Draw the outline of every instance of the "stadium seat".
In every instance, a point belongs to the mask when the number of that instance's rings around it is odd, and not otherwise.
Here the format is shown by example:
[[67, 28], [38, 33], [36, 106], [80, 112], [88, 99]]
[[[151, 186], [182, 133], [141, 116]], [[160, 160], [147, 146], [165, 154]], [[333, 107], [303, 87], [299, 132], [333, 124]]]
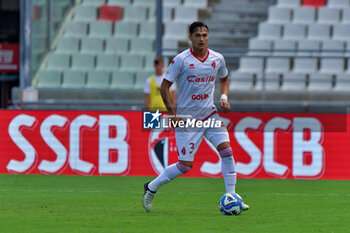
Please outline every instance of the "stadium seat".
[[305, 38], [306, 33], [306, 29], [305, 25], [301, 24], [285, 24], [284, 27], [283, 38], [287, 40], [301, 40]]
[[[263, 90], [264, 88], [264, 78], [265, 80], [265, 90], [272, 91], [276, 91], [280, 89], [280, 75], [277, 73], [260, 73], [262, 74], [258, 74], [257, 77], [255, 86], [255, 90]], [[265, 78], [262, 76], [265, 75]]]
[[321, 7], [326, 5], [326, 0], [302, 0], [302, 5], [305, 6], [315, 7], [316, 8]]
[[140, 23], [140, 31], [139, 36], [142, 38], [146, 38], [155, 39], [156, 37], [156, 23], [150, 22], [144, 22]]
[[350, 24], [350, 7], [342, 9], [342, 19], [341, 23], [344, 24]]
[[298, 73], [315, 73], [317, 70], [318, 69], [317, 64], [317, 59], [315, 58], [300, 58], [296, 57], [295, 59], [294, 57], [294, 63], [293, 72]]
[[105, 38], [108, 37], [112, 36], [112, 23], [109, 21], [94, 21], [90, 23], [89, 28], [89, 37]]
[[349, 0], [328, 0], [327, 5], [330, 8], [342, 8], [342, 9], [350, 7], [349, 4]]
[[127, 22], [119, 21], [121, 22], [116, 22], [114, 25], [114, 36], [120, 38], [133, 38], [137, 36], [138, 30], [138, 24], [133, 22]]
[[47, 30], [48, 22], [41, 18], [42, 19], [37, 20], [32, 22], [31, 30], [32, 30], [33, 35], [38, 36], [45, 36], [44, 32]]
[[163, 0], [163, 6], [170, 7], [176, 7], [182, 4], [180, 3], [183, 1], [179, 0]]
[[178, 48], [178, 43], [179, 41], [175, 39], [169, 38], [164, 38], [163, 36], [162, 42], [163, 50], [162, 55], [165, 56], [175, 56]]
[[79, 51], [83, 54], [91, 54], [102, 53], [103, 51], [103, 39], [101, 38], [92, 38], [86, 37], [88, 38], [82, 38], [81, 41], [81, 51]]
[[74, 21], [86, 22], [90, 22], [96, 20], [97, 18], [97, 8], [94, 6], [76, 5], [75, 10]]
[[292, 40], [278, 40], [274, 42], [273, 54], [275, 55], [290, 56], [295, 54], [296, 50], [296, 41]]
[[46, 3], [46, 1], [44, 0], [33, 0], [33, 5], [41, 7], [45, 5]]
[[131, 0], [108, 0], [108, 5], [123, 6], [123, 7], [128, 6], [132, 5], [131, 4]]
[[308, 39], [310, 40], [304, 39], [306, 40], [302, 40], [298, 41], [298, 46], [297, 52], [299, 56], [306, 56], [315, 55], [319, 55], [321, 50], [320, 41], [314, 40]]
[[289, 8], [282, 8], [274, 6], [271, 6], [268, 10], [268, 22], [274, 24], [286, 24], [291, 22], [291, 16], [292, 10]]
[[119, 68], [119, 58], [117, 55], [109, 54], [98, 54], [96, 57], [96, 70], [114, 71], [115, 70]]
[[183, 5], [187, 7], [203, 8], [203, 9], [208, 7], [208, 0], [184, 0]]
[[102, 21], [110, 21], [114, 23], [114, 22], [119, 21], [122, 19], [123, 15], [123, 8], [119, 6], [116, 6], [104, 5], [99, 8], [99, 17], [98, 19]]
[[145, 65], [144, 70], [147, 71], [154, 71], [154, 62], [155, 56], [154, 56], [149, 55], [145, 56]]
[[322, 42], [322, 55], [325, 56], [342, 56], [344, 52], [344, 43], [343, 41], [335, 40], [326, 40]]
[[[350, 38], [349, 40], [345, 42], [345, 56], [350, 56]], [[348, 63], [348, 66], [350, 66], [350, 63]]]
[[163, 6], [163, 14], [162, 16], [164, 24], [166, 22], [172, 21], [173, 17], [172, 18], [173, 12], [173, 8], [171, 7]]
[[204, 9], [208, 7], [208, 0], [184, 0], [183, 5], [187, 7], [191, 7], [200, 8]]
[[62, 88], [83, 88], [85, 85], [85, 75], [86, 75], [84, 71], [64, 71], [63, 74], [63, 79]]
[[347, 68], [346, 72], [349, 73], [350, 73], [350, 58], [346, 58], [347, 62]]
[[328, 40], [330, 37], [330, 25], [322, 24], [310, 24], [308, 28], [308, 37], [306, 37], [310, 40]]
[[83, 22], [78, 22], [70, 21], [65, 24], [65, 32], [64, 36], [69, 37], [83, 37], [87, 35], [87, 23]]
[[135, 80], [135, 84], [134, 88], [139, 90], [143, 90], [144, 89], [145, 81], [155, 72], [149, 71], [139, 71], [137, 72], [136, 73]]
[[123, 55], [121, 58], [120, 70], [123, 71], [132, 71], [141, 70], [143, 67], [143, 57], [138, 55]]
[[34, 0], [32, 3], [32, 20], [34, 21], [38, 21], [40, 19], [41, 15], [41, 13], [40, 15], [41, 11], [42, 7], [37, 5], [36, 4]]
[[234, 90], [238, 91], [245, 90], [252, 90], [253, 88], [253, 75], [250, 73], [235, 72], [231, 72], [230, 75], [230, 90]]
[[338, 75], [337, 73], [335, 80], [336, 80], [334, 90], [336, 91], [340, 91], [349, 92], [350, 88], [350, 73], [339, 73]]
[[156, 7], [156, 0], [147, 0], [149, 1], [141, 0], [133, 0], [133, 6], [139, 6], [144, 7], [151, 8], [155, 9]]
[[311, 75], [310, 73], [309, 79], [308, 90], [311, 91], [328, 91], [332, 89], [332, 75], [329, 74], [313, 73]]
[[336, 24], [340, 22], [340, 10], [338, 9], [326, 7], [320, 7], [318, 10], [318, 18], [317, 22], [321, 24]]
[[79, 39], [77, 38], [76, 38], [63, 37], [59, 38], [55, 52], [56, 54], [61, 53], [68, 54], [77, 53], [79, 50]]
[[154, 40], [150, 39], [142, 38], [135, 38], [131, 40], [131, 48], [130, 52], [133, 54], [148, 54], [152, 53], [153, 50], [154, 52]]
[[137, 23], [144, 22], [147, 18], [147, 9], [146, 7], [132, 6], [125, 6], [124, 8], [123, 17], [123, 21], [128, 22], [133, 22]]
[[53, 3], [54, 6], [52, 10], [52, 20], [55, 22], [60, 22], [64, 19], [65, 13], [67, 9], [68, 7], [69, 9], [69, 4], [59, 3], [57, 1]]
[[249, 40], [249, 46], [248, 44], [249, 50], [248, 54], [251, 55], [269, 55], [271, 52], [272, 45], [272, 41], [270, 40], [266, 40], [255, 38]]
[[332, 39], [343, 40], [349, 40], [350, 36], [350, 24], [337, 24], [333, 26], [333, 35]]
[[169, 22], [167, 23], [165, 23], [165, 29], [164, 38], [176, 39], [179, 40], [186, 39], [187, 37], [187, 23]]
[[85, 71], [94, 69], [95, 65], [95, 57], [94, 55], [86, 54], [73, 54], [72, 57], [72, 65], [71, 69], [74, 70], [80, 70]]
[[290, 58], [270, 57], [268, 59], [267, 57], [266, 68], [265, 72], [270, 73], [284, 73], [289, 71], [290, 69]]
[[35, 50], [37, 52], [41, 52], [41, 53], [45, 52], [45, 50], [47, 46], [47, 41], [45, 37], [46, 36], [40, 36], [32, 35], [31, 39], [32, 49], [33, 50]]
[[56, 5], [67, 7], [71, 4], [72, 4], [72, 1], [70, 0], [61, 0], [57, 2], [56, 1]]
[[70, 56], [67, 54], [51, 54], [48, 56], [47, 65], [47, 70], [56, 70], [60, 71], [66, 69], [68, 69], [70, 65]]
[[281, 25], [277, 24], [273, 24], [267, 23], [264, 22], [259, 24], [258, 34], [258, 38], [261, 39], [266, 39], [275, 40], [280, 38], [281, 36]]
[[259, 73], [263, 72], [263, 58], [251, 57], [242, 57], [240, 60], [239, 72], [246, 73]]
[[277, 2], [277, 6], [279, 7], [292, 8], [296, 8], [300, 7], [300, 0], [278, 0]]
[[57, 88], [61, 86], [61, 72], [57, 71], [46, 71], [44, 70], [39, 73], [38, 79], [37, 88]]
[[129, 90], [133, 87], [134, 83], [134, 74], [135, 73], [131, 72], [116, 71], [112, 73], [112, 76], [110, 88], [116, 89], [114, 88], [121, 89]]
[[98, 7], [105, 4], [106, 1], [104, 0], [83, 0], [82, 5], [89, 6], [94, 6]]
[[109, 74], [110, 76], [110, 73], [105, 71], [89, 71], [87, 75], [87, 82], [85, 87], [88, 88], [101, 89], [105, 89], [109, 88], [110, 79]]
[[38, 69], [41, 64], [42, 58], [42, 53], [41, 51], [37, 52], [36, 51], [32, 51], [31, 54], [31, 67], [32, 71]]
[[293, 9], [293, 21], [291, 22], [298, 24], [311, 24], [315, 23], [316, 16], [316, 12], [315, 8], [311, 7], [301, 7]]
[[151, 7], [153, 8], [149, 8], [147, 9], [148, 13], [147, 22], [149, 22], [156, 23], [157, 13], [157, 8], [155, 7]]
[[105, 41], [105, 53], [108, 54], [124, 54], [128, 53], [129, 49], [129, 39], [125, 38], [107, 38]]
[[301, 73], [297, 73], [290, 72], [283, 74], [283, 79], [281, 87], [281, 90], [286, 91], [304, 91], [306, 88], [306, 74]]
[[345, 66], [345, 60], [342, 58], [321, 58], [320, 63], [320, 68], [319, 72], [322, 73], [327, 73], [331, 74], [344, 72]]
[[182, 22], [186, 23], [196, 21], [198, 20], [198, 12], [197, 8], [191, 7], [179, 6], [175, 8], [174, 22]]

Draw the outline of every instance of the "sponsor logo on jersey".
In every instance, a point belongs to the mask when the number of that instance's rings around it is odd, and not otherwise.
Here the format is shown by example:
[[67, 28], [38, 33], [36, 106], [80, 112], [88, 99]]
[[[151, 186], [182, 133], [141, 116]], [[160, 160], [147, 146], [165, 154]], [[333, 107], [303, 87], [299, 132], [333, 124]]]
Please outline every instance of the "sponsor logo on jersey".
[[208, 98], [210, 96], [207, 94], [200, 94], [198, 95], [192, 95], [192, 100], [204, 100]]
[[190, 82], [197, 82], [195, 83], [202, 82], [212, 82], [216, 79], [214, 78], [216, 77], [212, 76], [207, 75], [206, 77], [198, 77], [194, 75], [191, 75], [187, 77], [187, 81]]
[[216, 64], [214, 60], [212, 64], [213, 69], [217, 68], [216, 67]]
[[189, 66], [189, 68], [193, 69], [194, 67], [195, 69], [194, 64], [191, 63]]

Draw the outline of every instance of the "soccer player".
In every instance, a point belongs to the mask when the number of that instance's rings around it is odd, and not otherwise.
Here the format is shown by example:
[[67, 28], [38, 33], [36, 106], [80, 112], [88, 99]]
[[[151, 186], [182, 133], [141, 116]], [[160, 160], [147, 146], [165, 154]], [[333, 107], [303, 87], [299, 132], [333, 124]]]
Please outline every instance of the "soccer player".
[[[173, 116], [172, 121], [176, 122], [189, 118], [204, 121], [211, 119], [220, 120], [213, 100], [215, 84], [215, 79], [219, 78], [221, 96], [220, 103], [224, 113], [229, 112], [231, 107], [227, 100], [229, 89], [228, 73], [224, 59], [221, 54], [207, 48], [209, 33], [208, 26], [201, 22], [193, 22], [189, 27], [189, 38], [192, 44], [191, 48], [184, 51], [176, 56], [172, 61], [168, 68], [161, 86], [161, 92], [162, 98], [170, 116]], [[216, 128], [198, 128], [192, 129], [175, 127], [175, 136], [178, 153], [178, 162], [169, 166], [156, 178], [152, 181], [144, 184], [143, 205], [146, 211], [150, 211], [152, 207], [154, 197], [157, 191], [161, 186], [190, 171], [193, 165], [194, 156], [204, 136], [213, 144], [218, 151], [221, 158], [222, 172], [225, 184], [226, 192], [235, 193], [236, 175], [235, 164], [227, 130], [222, 124], [222, 127]], [[178, 91], [178, 103], [176, 109], [171, 98], [169, 88], [176, 80]], [[244, 203], [244, 211], [250, 207]]]

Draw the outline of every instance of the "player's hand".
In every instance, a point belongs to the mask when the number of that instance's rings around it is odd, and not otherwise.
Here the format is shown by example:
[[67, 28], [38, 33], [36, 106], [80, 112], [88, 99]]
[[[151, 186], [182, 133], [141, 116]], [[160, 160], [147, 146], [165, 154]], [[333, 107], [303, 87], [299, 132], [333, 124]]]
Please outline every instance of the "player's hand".
[[222, 108], [224, 113], [230, 112], [231, 108], [230, 104], [228, 103], [229, 102], [223, 99], [221, 99], [220, 102], [221, 108]]

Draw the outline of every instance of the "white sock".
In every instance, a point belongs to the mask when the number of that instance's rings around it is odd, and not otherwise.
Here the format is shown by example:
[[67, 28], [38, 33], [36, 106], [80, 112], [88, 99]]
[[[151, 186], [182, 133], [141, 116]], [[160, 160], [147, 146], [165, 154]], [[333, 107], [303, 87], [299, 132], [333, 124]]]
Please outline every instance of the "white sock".
[[175, 178], [179, 176], [185, 174], [179, 170], [177, 166], [177, 164], [173, 164], [165, 168], [165, 169], [159, 176], [148, 184], [148, 188], [152, 191], [156, 192], [161, 186], [171, 181]]
[[231, 193], [235, 193], [236, 177], [237, 175], [235, 169], [235, 163], [233, 157], [234, 156], [231, 156], [222, 158], [221, 159], [222, 173], [224, 180], [225, 184], [226, 192]]

